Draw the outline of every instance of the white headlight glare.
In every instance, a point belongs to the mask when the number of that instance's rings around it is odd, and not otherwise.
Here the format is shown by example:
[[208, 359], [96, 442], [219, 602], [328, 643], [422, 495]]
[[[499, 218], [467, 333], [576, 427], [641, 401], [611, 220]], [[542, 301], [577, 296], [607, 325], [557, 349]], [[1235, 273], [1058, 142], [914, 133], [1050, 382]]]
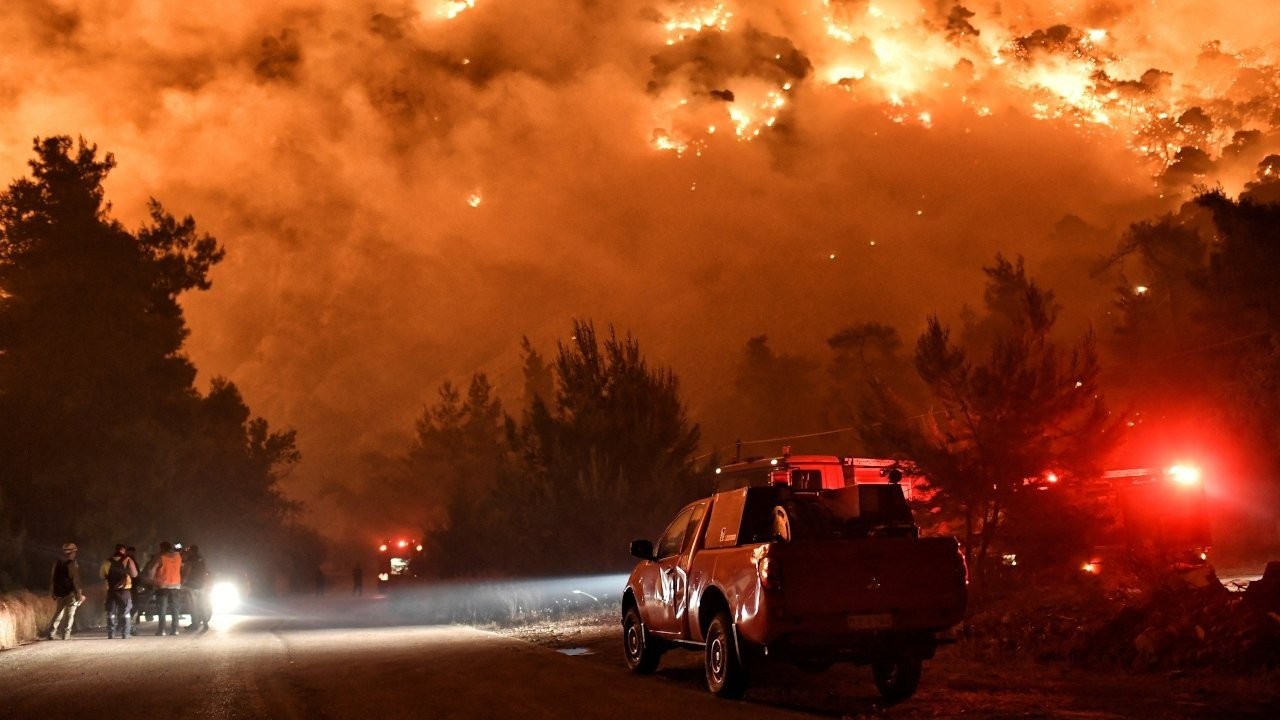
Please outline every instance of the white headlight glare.
[[239, 588], [232, 582], [222, 581], [214, 584], [210, 592], [210, 600], [212, 608], [214, 614], [226, 614], [235, 612], [239, 609], [242, 600]]

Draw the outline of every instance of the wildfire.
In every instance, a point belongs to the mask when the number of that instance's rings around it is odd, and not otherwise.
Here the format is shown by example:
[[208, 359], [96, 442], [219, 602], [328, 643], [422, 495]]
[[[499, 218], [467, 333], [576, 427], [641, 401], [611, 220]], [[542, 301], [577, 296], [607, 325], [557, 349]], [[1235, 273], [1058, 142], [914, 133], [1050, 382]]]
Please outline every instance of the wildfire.
[[444, 0], [438, 4], [437, 13], [442, 16], [448, 19], [454, 19], [464, 12], [475, 7], [477, 0]]
[[[877, 0], [867, 3], [844, 0], [802, 0], [783, 10], [760, 11], [754, 4], [728, 1], [680, 4], [660, 18], [666, 45], [673, 46], [715, 33], [738, 40], [732, 47], [741, 55], [762, 46], [760, 26], [782, 33], [806, 64], [797, 72], [775, 49], [744, 64], [736, 54], [734, 69], [722, 78], [715, 65], [715, 47], [690, 56], [680, 92], [683, 101], [654, 114], [664, 134], [653, 141], [654, 148], [682, 155], [727, 123], [738, 140], [749, 141], [771, 132], [800, 99], [789, 96], [802, 82], [809, 97], [840, 91], [853, 102], [878, 106], [894, 122], [926, 129], [961, 116], [938, 112], [946, 106], [963, 106], [977, 118], [990, 117], [1006, 107], [1042, 120], [1071, 124], [1083, 131], [1117, 139], [1151, 162], [1154, 174], [1175, 163], [1184, 147], [1197, 147], [1212, 156], [1223, 151], [1236, 131], [1268, 125], [1280, 112], [1280, 73], [1271, 59], [1276, 47], [1228, 56], [1213, 42], [1201, 48], [1201, 57], [1225, 58], [1242, 70], [1254, 68], [1255, 96], [1226, 103], [1221, 97], [1241, 82], [1225, 75], [1216, 90], [1154, 68], [1133, 78], [1134, 68], [1152, 67], [1144, 59], [1119, 56], [1126, 47], [1141, 46], [1150, 39], [1124, 37], [1121, 27], [1056, 25], [1032, 29], [1010, 27], [1011, 17], [962, 6], [907, 0]], [[1215, 119], [1196, 118], [1200, 106], [1215, 108]], [[1230, 126], [1212, 120], [1224, 117]]]
[[721, 2], [705, 8], [692, 7], [682, 7], [671, 17], [665, 20], [664, 27], [667, 33], [666, 45], [672, 45], [705, 30], [727, 31], [733, 13]]

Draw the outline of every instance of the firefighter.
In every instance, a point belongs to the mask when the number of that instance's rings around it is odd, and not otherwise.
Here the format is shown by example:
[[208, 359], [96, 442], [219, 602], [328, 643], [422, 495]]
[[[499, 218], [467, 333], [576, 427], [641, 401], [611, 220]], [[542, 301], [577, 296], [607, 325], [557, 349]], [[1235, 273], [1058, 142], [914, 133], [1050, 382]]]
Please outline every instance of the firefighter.
[[170, 635], [179, 635], [180, 598], [179, 593], [182, 583], [182, 557], [169, 542], [161, 542], [160, 553], [154, 569], [154, 591], [157, 597], [159, 622], [155, 635], [160, 636], [165, 635], [165, 615], [171, 614]]
[[77, 607], [84, 602], [85, 598], [80, 579], [79, 568], [76, 558], [78, 547], [75, 543], [67, 542], [62, 547], [62, 557], [53, 564], [51, 575], [51, 594], [56, 602], [54, 614], [49, 623], [44, 635], [50, 639], [59, 639], [59, 631], [65, 618], [65, 628], [61, 633], [61, 639], [66, 640], [70, 639]]
[[119, 629], [119, 634], [122, 639], [127, 639], [132, 630], [132, 587], [138, 575], [138, 570], [134, 560], [129, 556], [126, 545], [117, 544], [113, 555], [102, 564], [101, 576], [106, 580], [106, 610], [108, 625], [107, 639], [112, 639]]

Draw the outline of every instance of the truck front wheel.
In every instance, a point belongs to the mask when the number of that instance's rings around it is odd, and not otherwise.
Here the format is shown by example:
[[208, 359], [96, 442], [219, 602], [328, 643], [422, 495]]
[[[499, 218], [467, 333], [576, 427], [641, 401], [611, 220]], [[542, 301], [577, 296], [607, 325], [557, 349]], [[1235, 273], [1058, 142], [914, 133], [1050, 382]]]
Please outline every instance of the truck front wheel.
[[718, 697], [734, 699], [742, 697], [747, 686], [747, 678], [745, 669], [740, 661], [738, 650], [731, 620], [726, 613], [720, 612], [712, 620], [707, 631], [705, 653], [705, 666], [706, 678], [709, 690]]
[[923, 660], [917, 656], [904, 656], [876, 661], [872, 665], [873, 678], [877, 688], [884, 700], [890, 703], [902, 702], [913, 695], [917, 688], [921, 677]]
[[655, 640], [648, 635], [644, 628], [638, 609], [633, 606], [628, 608], [623, 621], [624, 656], [628, 669], [639, 674], [648, 674], [654, 672], [658, 666], [661, 654], [661, 650]]

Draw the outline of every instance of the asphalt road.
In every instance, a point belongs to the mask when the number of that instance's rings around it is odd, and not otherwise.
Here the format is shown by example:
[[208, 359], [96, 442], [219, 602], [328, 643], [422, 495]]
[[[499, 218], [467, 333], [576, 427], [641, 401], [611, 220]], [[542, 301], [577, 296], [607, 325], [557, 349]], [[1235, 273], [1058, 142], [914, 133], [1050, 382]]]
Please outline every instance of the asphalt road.
[[250, 615], [216, 618], [209, 632], [154, 637], [154, 623], [143, 623], [136, 638], [107, 640], [103, 631], [84, 631], [67, 641], [47, 641], [0, 653], [0, 718], [39, 719], [101, 717], [180, 718], [184, 719], [299, 718], [460, 718], [554, 718], [695, 717], [701, 720], [813, 717], [780, 709], [718, 700], [700, 690], [629, 675], [620, 663], [595, 662], [509, 637], [460, 626], [396, 627], [382, 600], [303, 600], [288, 607], [258, 608]]

